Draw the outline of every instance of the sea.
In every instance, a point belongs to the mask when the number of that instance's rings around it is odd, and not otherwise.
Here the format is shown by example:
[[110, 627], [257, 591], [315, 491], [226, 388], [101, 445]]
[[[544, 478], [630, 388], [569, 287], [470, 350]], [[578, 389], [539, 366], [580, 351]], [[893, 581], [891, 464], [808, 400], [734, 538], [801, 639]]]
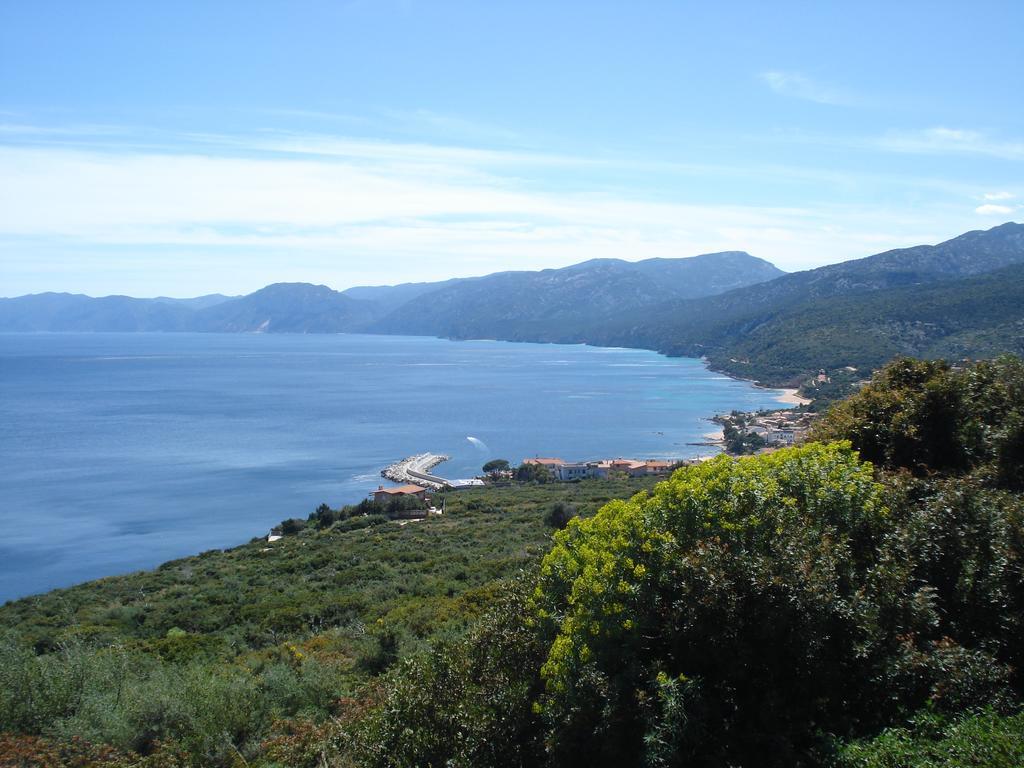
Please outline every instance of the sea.
[[433, 471], [447, 478], [472, 478], [489, 459], [504, 458], [515, 464], [528, 457], [554, 456], [573, 461], [608, 457], [681, 458], [714, 453], [714, 448], [698, 445], [715, 426], [706, 419], [718, 412], [778, 407], [780, 393], [712, 372], [700, 361], [631, 349], [371, 335], [160, 334], [53, 333], [49, 334], [0, 334], [0, 602], [91, 579], [148, 568], [174, 558], [244, 543], [287, 518], [308, 516], [321, 502], [336, 506], [357, 502], [384, 482], [379, 471], [402, 457], [427, 451], [452, 457]]

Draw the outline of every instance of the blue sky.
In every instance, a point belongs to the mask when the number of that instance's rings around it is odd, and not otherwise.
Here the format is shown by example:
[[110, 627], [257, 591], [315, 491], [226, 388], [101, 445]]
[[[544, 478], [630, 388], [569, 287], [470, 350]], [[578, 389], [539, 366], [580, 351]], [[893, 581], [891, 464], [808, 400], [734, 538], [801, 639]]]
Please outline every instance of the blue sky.
[[143, 296], [249, 292], [271, 282], [298, 280], [344, 287], [561, 266], [593, 257], [644, 258], [743, 249], [793, 271], [1024, 219], [1024, 2], [711, 3], [603, 2], [100, 2], [0, 1], [0, 296], [50, 290]]

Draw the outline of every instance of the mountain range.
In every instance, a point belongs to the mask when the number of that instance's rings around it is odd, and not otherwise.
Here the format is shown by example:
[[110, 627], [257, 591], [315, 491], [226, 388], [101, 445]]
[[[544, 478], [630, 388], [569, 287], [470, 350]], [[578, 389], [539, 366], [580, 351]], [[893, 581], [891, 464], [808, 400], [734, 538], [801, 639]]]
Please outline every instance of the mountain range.
[[160, 331], [320, 333], [357, 332], [645, 347], [672, 355], [705, 356], [716, 369], [777, 385], [797, 383], [821, 368], [872, 369], [895, 355], [965, 357], [1024, 351], [1024, 224], [1007, 223], [985, 231], [973, 231], [939, 244], [893, 250], [860, 259], [790, 274], [744, 252], [731, 251], [684, 258], [639, 260], [597, 259], [559, 269], [508, 272], [438, 282], [356, 287], [340, 292], [322, 285], [280, 282], [240, 298], [213, 294], [192, 299], [102, 297], [49, 293], [0, 300], [0, 331]]
[[564, 334], [573, 334], [573, 340], [583, 340], [589, 331], [626, 310], [640, 311], [672, 301], [714, 295], [775, 278], [785, 273], [769, 263], [743, 252], [725, 252], [678, 259], [652, 259], [633, 263], [615, 259], [595, 259], [561, 269], [498, 273], [474, 280], [452, 282], [429, 293], [429, 300], [408, 302], [366, 328], [374, 333], [423, 334], [455, 338], [493, 338], [530, 341], [560, 341]]
[[277, 283], [240, 298], [214, 294], [194, 299], [141, 299], [124, 296], [93, 298], [78, 294], [45, 293], [0, 300], [0, 331], [164, 331], [329, 333], [349, 331], [454, 336], [464, 327], [468, 335], [513, 333], [515, 324], [565, 322], [584, 327], [625, 308], [638, 309], [671, 300], [704, 296], [766, 280], [785, 274], [769, 263], [744, 253], [733, 252], [675, 259], [653, 259], [636, 263], [613, 259], [593, 260], [561, 269], [497, 273], [483, 277], [390, 286], [361, 286], [338, 292], [326, 286], [303, 283]]
[[[871, 370], [897, 354], [974, 356], [1022, 350], [1018, 327], [1024, 319], [1024, 296], [1014, 266], [1024, 263], [1024, 224], [1007, 223], [985, 231], [973, 231], [939, 244], [887, 251], [877, 255], [786, 275], [771, 281], [696, 300], [670, 302], [640, 313], [625, 311], [600, 328], [590, 328], [590, 343], [650, 348], [671, 355], [704, 356], [721, 371], [774, 384], [795, 383], [812, 369], [849, 366]], [[959, 341], [973, 336], [988, 338], [983, 350]]]

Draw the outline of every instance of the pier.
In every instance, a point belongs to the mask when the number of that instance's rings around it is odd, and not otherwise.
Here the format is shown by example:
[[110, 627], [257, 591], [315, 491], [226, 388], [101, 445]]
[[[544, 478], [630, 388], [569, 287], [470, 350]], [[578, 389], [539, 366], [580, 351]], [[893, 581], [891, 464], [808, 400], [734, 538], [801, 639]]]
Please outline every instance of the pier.
[[431, 469], [448, 460], [450, 456], [430, 453], [424, 453], [408, 457], [390, 465], [381, 472], [382, 477], [397, 483], [409, 483], [427, 487], [437, 490], [453, 487], [453, 483], [446, 479], [430, 473]]

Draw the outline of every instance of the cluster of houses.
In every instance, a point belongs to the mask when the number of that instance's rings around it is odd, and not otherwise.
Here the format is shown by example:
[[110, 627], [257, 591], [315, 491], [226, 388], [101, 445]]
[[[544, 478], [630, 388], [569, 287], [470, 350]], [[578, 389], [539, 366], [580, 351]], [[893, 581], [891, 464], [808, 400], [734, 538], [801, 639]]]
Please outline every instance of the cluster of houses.
[[553, 479], [564, 482], [586, 478], [606, 478], [614, 474], [625, 474], [631, 477], [669, 474], [672, 470], [679, 466], [680, 462], [653, 460], [644, 461], [620, 458], [586, 462], [567, 462], [559, 458], [546, 458], [537, 457], [524, 459], [523, 464], [543, 467], [548, 471]]
[[[547, 470], [553, 479], [559, 481], [571, 481], [586, 478], [607, 478], [615, 474], [623, 474], [634, 477], [666, 475], [688, 461], [638, 460], [620, 458], [586, 462], [568, 462], [558, 458], [526, 458], [522, 464], [540, 466]], [[415, 499], [421, 501], [422, 505], [394, 511], [390, 514], [396, 519], [421, 519], [431, 515], [442, 514], [444, 510], [433, 507], [429, 488], [414, 484], [405, 484], [391, 487], [380, 486], [368, 495], [378, 503], [387, 504], [397, 499]]]
[[740, 420], [724, 416], [723, 421], [730, 421], [740, 432], [760, 437], [766, 447], [788, 447], [800, 442], [806, 437], [807, 433], [818, 414], [811, 412], [796, 412], [792, 410], [781, 410], [763, 414], [742, 414]]

